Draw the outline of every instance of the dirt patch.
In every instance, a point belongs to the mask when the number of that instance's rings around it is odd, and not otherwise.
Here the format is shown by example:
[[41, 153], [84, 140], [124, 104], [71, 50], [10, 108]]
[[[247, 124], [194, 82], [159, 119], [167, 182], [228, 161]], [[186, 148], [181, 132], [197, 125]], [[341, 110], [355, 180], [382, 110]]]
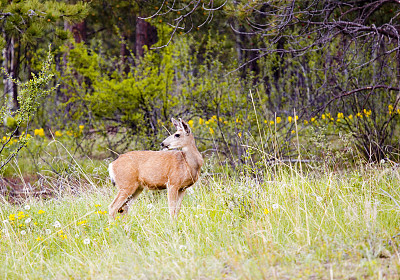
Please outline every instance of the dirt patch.
[[14, 178], [16, 177], [8, 178], [0, 177], [0, 200], [13, 204], [23, 203], [26, 200], [33, 197], [36, 198], [45, 199], [52, 198], [63, 193], [75, 194], [87, 188], [88, 184], [85, 180], [79, 179], [72, 176], [60, 177], [29, 176], [25, 176], [22, 178]]

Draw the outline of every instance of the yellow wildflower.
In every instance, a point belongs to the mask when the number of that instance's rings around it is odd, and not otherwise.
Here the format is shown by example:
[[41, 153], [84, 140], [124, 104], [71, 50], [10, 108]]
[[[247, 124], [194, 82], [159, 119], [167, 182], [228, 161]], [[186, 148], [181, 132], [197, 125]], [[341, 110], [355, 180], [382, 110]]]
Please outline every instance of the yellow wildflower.
[[266, 207], [264, 210], [264, 214], [266, 215], [270, 212], [269, 211]]
[[355, 115], [358, 117], [362, 118], [364, 116], [359, 112]]
[[213, 134], [214, 134], [214, 132], [213, 128], [209, 128], [210, 133]]
[[79, 125], [79, 131], [82, 132], [84, 128], [84, 125]]
[[19, 219], [21, 219], [25, 217], [25, 216], [23, 211], [19, 211], [17, 217]]
[[63, 134], [59, 131], [57, 130], [55, 133], [56, 138], [57, 137], [61, 137]]
[[204, 121], [200, 116], [199, 120], [199, 124], [201, 125], [205, 122]]
[[39, 215], [44, 213], [46, 212], [40, 209], [38, 212]]
[[295, 118], [296, 121], [300, 118], [296, 115]]
[[189, 120], [188, 123], [190, 127], [193, 127], [193, 120]]
[[350, 120], [352, 120], [353, 119], [353, 115], [349, 115], [348, 118]]
[[281, 121], [281, 117], [276, 117], [276, 122], [278, 125]]
[[322, 114], [321, 118], [324, 120], [325, 120], [325, 114]]
[[295, 134], [295, 130], [293, 130], [292, 129], [291, 134]]
[[77, 223], [79, 225], [83, 225], [87, 223], [87, 220], [83, 220]]
[[9, 220], [12, 221], [16, 220], [15, 219], [15, 214], [10, 214], [9, 216]]
[[312, 118], [311, 119], [310, 121], [312, 122], [315, 122], [316, 118], [314, 117]]
[[304, 120], [304, 125], [307, 125], [308, 123], [308, 121], [306, 120]]
[[241, 138], [242, 136], [241, 132], [238, 132], [238, 137]]
[[270, 123], [270, 125], [274, 125], [274, 121], [271, 120]]
[[291, 116], [288, 116], [288, 120], [290, 124], [291, 123], [293, 119]]
[[207, 121], [205, 123], [206, 125], [210, 125], [208, 124], [211, 122]]
[[337, 116], [338, 119], [344, 118], [344, 117], [343, 113], [338, 113]]
[[372, 114], [371, 110], [368, 110], [368, 112], [365, 108], [363, 111], [367, 118], [368, 117], [371, 115], [371, 112]]
[[34, 131], [34, 135], [37, 136], [43, 137], [45, 136], [44, 129], [42, 128], [38, 129], [35, 129]]

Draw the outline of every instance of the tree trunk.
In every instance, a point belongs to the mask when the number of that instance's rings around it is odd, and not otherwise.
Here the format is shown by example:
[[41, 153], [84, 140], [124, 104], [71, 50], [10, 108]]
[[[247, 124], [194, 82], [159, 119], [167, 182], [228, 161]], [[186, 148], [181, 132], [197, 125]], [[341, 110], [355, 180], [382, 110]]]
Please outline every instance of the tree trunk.
[[142, 19], [138, 17], [136, 23], [136, 47], [135, 49], [137, 58], [138, 57], [143, 57], [144, 53], [144, 48], [142, 47], [146, 46], [149, 47], [157, 42], [158, 38], [157, 37], [157, 31], [155, 27], [151, 25], [143, 19]]
[[129, 51], [126, 44], [127, 40], [127, 38], [126, 34], [122, 34], [122, 40], [120, 48], [121, 67], [121, 71], [122, 69], [123, 73], [128, 74], [130, 70], [130, 66], [128, 62]]
[[66, 20], [64, 23], [64, 30], [69, 30], [73, 35], [74, 41], [77, 43], [86, 42], [87, 40], [87, 31], [86, 22], [84, 21], [81, 22], [76, 24], [69, 24]]
[[[20, 48], [18, 43], [13, 37], [9, 38], [6, 34], [4, 37], [6, 42], [6, 46], [3, 50], [3, 67], [11, 78], [16, 79], [18, 78], [20, 55], [19, 57]], [[18, 95], [18, 88], [16, 84], [12, 80], [8, 79], [7, 75], [4, 75], [3, 81], [4, 85], [4, 95], [9, 97], [10, 107], [13, 112], [19, 108]]]
[[[70, 24], [69, 22], [65, 21], [64, 22], [64, 30], [67, 30], [71, 32], [73, 36], [75, 43], [87, 42], [87, 32], [86, 23], [85, 21], [75, 24]], [[59, 93], [61, 101], [61, 102], [66, 103], [67, 103], [70, 97], [69, 89], [67, 85], [62, 85], [62, 89]], [[66, 69], [68, 63], [67, 58], [68, 54], [64, 52], [63, 57], [63, 68]], [[71, 108], [72, 104], [68, 102], [68, 104], [65, 108], [65, 114], [69, 115]], [[80, 85], [82, 82], [82, 78], [80, 77], [75, 73], [75, 77], [77, 81], [78, 81]], [[73, 48], [72, 44], [68, 43], [67, 45], [69, 49]], [[62, 74], [63, 70], [61, 70]]]

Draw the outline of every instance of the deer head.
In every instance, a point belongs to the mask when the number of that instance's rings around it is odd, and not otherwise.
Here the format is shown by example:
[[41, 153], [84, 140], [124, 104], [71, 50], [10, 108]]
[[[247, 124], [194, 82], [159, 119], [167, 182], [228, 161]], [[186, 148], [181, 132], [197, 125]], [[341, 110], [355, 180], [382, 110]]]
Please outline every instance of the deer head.
[[173, 118], [171, 120], [177, 131], [168, 137], [161, 143], [161, 147], [165, 150], [170, 149], [182, 149], [189, 146], [193, 144], [194, 140], [194, 138], [191, 132], [190, 126], [183, 120], [180, 117], [179, 121], [178, 121]]

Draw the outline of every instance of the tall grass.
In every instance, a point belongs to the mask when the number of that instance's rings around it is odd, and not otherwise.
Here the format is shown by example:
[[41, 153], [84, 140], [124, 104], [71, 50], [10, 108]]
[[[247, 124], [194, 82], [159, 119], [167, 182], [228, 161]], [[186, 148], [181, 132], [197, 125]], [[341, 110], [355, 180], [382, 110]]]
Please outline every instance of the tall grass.
[[399, 279], [399, 240], [395, 235], [400, 232], [400, 209], [397, 204], [400, 200], [400, 168], [379, 165], [361, 167], [350, 172], [331, 172], [302, 175], [293, 167], [277, 166], [273, 174], [268, 172], [260, 179], [245, 175], [228, 176], [227, 174], [209, 175], [205, 173], [184, 199], [179, 219], [175, 222], [169, 217], [165, 192], [144, 192], [131, 207], [129, 214], [109, 224], [106, 211], [116, 191], [107, 179], [91, 178], [91, 173], [80, 174], [88, 182], [86, 187], [80, 187], [78, 192], [61, 192], [55, 197], [47, 200], [32, 198], [20, 204], [10, 204], [3, 202], [0, 207], [1, 230], [0, 245], [0, 279], [63, 279], [68, 278], [101, 279], [131, 278], [136, 279], [239, 279], [346, 278]]

